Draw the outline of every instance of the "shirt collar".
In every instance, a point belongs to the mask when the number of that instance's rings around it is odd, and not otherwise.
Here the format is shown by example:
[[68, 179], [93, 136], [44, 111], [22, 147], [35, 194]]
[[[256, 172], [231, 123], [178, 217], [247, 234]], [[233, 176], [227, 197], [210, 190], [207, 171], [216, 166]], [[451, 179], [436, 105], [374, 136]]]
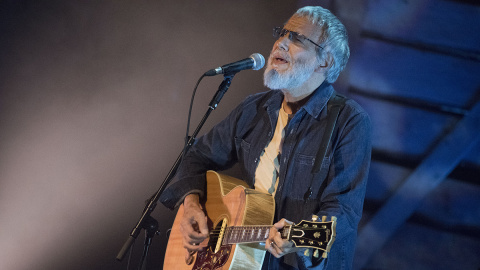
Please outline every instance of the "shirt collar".
[[[326, 105], [333, 93], [335, 91], [329, 82], [325, 81], [312, 93], [312, 95], [306, 104], [302, 108], [313, 117], [317, 118], [322, 110]], [[269, 110], [278, 110], [281, 106], [283, 99], [283, 93], [279, 90], [270, 90], [274, 92], [271, 97], [263, 106]]]
[[303, 107], [312, 117], [317, 118], [323, 109], [334, 92], [334, 90], [330, 83], [326, 81], [324, 81], [313, 93], [310, 99]]
[[269, 90], [272, 92], [270, 98], [265, 102], [264, 107], [265, 107], [267, 111], [273, 111], [278, 110], [281, 106], [283, 99], [283, 93], [279, 90]]

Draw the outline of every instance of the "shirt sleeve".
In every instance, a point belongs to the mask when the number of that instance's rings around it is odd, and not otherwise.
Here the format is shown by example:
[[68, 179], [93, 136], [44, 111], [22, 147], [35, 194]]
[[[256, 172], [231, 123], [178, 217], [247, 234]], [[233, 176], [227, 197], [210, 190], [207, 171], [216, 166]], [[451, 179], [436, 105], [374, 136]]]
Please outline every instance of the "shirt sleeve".
[[165, 190], [159, 200], [168, 208], [173, 209], [181, 204], [183, 200], [188, 194], [195, 193], [199, 194], [202, 199], [205, 192], [205, 175], [207, 170], [224, 170], [229, 168], [236, 162], [237, 158], [234, 140], [237, 119], [241, 111], [242, 103], [222, 121], [216, 125], [207, 133], [197, 139], [183, 158], [180, 164], [175, 177]]
[[[361, 218], [371, 157], [371, 124], [369, 116], [363, 111], [347, 120], [345, 125], [341, 129], [339, 133], [339, 138], [335, 146], [325, 188], [321, 193], [320, 202], [320, 209], [317, 215], [330, 217], [334, 216], [337, 218], [336, 229], [336, 237], [325, 263], [320, 259], [310, 258], [311, 268], [307, 269], [339, 269], [340, 265], [347, 265], [346, 270], [350, 268], [353, 260], [358, 224]], [[327, 265], [325, 268], [321, 265]]]

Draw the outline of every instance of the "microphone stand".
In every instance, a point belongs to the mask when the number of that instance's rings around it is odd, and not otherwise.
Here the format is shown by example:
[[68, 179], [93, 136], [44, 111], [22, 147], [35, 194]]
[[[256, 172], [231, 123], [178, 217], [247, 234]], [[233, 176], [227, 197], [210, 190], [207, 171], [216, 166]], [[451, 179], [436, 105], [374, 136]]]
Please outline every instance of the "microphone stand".
[[151, 243], [154, 235], [159, 233], [158, 232], [158, 221], [153, 218], [149, 215], [145, 221], [144, 226], [142, 226], [145, 230], [145, 235], [144, 248], [142, 256], [139, 267], [139, 269], [144, 270], [146, 270], [146, 264], [147, 266], [146, 260]]
[[210, 102], [206, 113], [193, 133], [189, 138], [184, 149], [177, 158], [162, 184], [157, 191], [149, 200], [141, 215], [141, 216], [137, 223], [131, 232], [123, 246], [117, 255], [116, 260], [121, 261], [132, 245], [135, 240], [138, 236], [142, 228], [146, 230], [146, 237], [144, 251], [140, 264], [140, 267], [145, 267], [146, 265], [145, 261], [150, 243], [158, 228], [158, 223], [151, 215], [156, 206], [161, 195], [176, 173], [182, 159], [183, 155], [187, 153], [190, 148], [193, 144], [197, 135], [210, 114], [216, 108], [231, 84], [231, 82], [236, 73], [232, 73], [230, 74], [225, 74], [223, 80], [214, 96]]

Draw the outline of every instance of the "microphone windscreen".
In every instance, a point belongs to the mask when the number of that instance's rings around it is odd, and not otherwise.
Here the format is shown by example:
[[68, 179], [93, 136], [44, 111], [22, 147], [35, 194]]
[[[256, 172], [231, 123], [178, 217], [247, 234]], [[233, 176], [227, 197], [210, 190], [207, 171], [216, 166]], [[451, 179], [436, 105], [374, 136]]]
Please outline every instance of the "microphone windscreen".
[[258, 70], [264, 67], [265, 63], [265, 59], [262, 55], [258, 53], [255, 53], [250, 56], [254, 61], [254, 63], [252, 69], [254, 70]]

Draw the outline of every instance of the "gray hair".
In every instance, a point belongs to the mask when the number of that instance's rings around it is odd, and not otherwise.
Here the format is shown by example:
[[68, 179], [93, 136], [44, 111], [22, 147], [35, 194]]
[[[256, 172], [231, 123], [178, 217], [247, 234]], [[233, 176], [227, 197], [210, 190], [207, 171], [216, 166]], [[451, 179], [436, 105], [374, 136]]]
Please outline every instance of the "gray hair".
[[350, 54], [350, 50], [348, 44], [348, 35], [345, 26], [330, 11], [319, 6], [307, 6], [299, 9], [292, 17], [304, 17], [310, 20], [311, 23], [318, 26], [322, 29], [322, 33], [320, 41], [320, 45], [324, 48], [323, 50], [319, 48], [319, 52], [317, 56], [319, 60], [326, 56], [329, 51], [333, 57], [333, 62], [330, 68], [325, 72], [327, 82], [331, 83], [335, 82], [341, 72], [347, 64]]

